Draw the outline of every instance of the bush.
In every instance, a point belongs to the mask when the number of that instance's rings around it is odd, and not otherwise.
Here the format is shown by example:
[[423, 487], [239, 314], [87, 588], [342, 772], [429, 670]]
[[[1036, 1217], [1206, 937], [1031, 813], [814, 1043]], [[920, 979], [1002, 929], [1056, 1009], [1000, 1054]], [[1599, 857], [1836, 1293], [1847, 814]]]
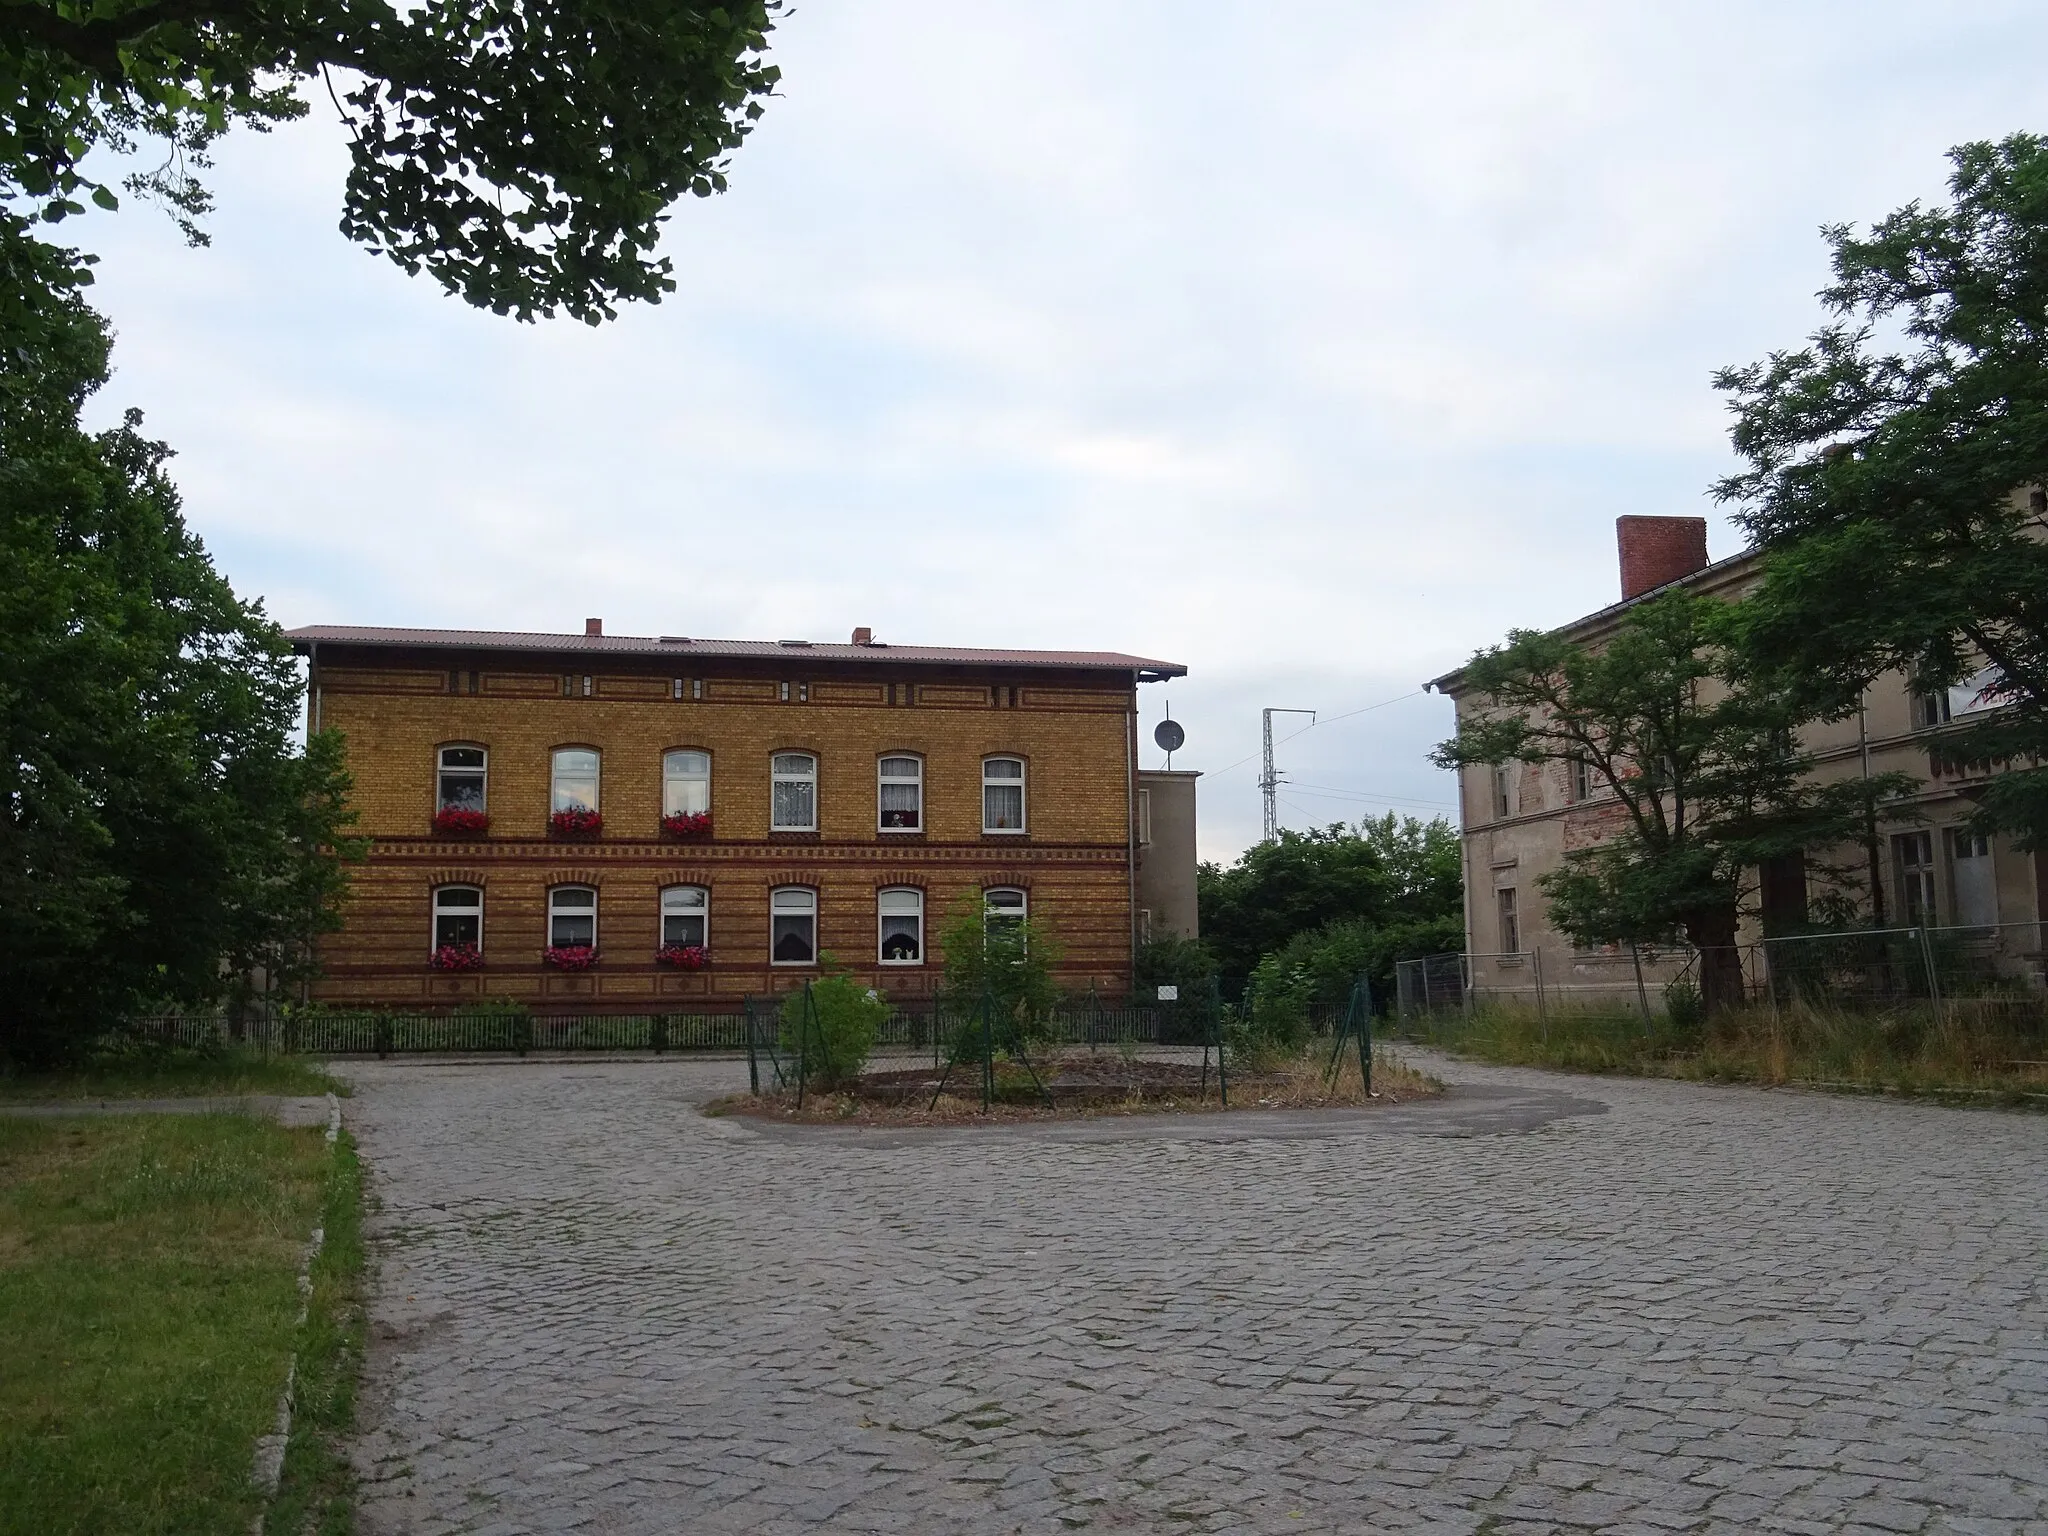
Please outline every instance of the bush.
[[1034, 921], [988, 925], [977, 902], [956, 910], [941, 935], [945, 968], [942, 1002], [954, 1021], [955, 1060], [982, 1060], [982, 1009], [985, 999], [990, 1007], [990, 1033], [999, 1051], [1047, 1037], [1060, 996], [1053, 973], [1062, 952], [1056, 940]]
[[1689, 976], [1681, 976], [1667, 985], [1663, 992], [1668, 1022], [1674, 1030], [1684, 1033], [1697, 1032], [1704, 1023], [1706, 1014], [1703, 997], [1698, 984]]
[[806, 1009], [806, 991], [791, 992], [784, 1000], [780, 1014], [780, 1049], [788, 1056], [802, 1058], [807, 1082], [826, 1089], [856, 1081], [871, 1054], [876, 1037], [891, 1011], [884, 1000], [843, 972], [832, 972], [813, 982], [807, 990], [810, 1007]]

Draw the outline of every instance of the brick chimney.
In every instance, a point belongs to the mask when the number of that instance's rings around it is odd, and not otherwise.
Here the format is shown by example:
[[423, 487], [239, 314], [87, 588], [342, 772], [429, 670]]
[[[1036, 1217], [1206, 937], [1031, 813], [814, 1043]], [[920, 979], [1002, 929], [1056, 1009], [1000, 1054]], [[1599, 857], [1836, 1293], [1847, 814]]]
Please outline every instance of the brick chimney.
[[1622, 596], [1625, 601], [1707, 567], [1708, 560], [1705, 517], [1645, 516], [1625, 515], [1616, 519]]
[[603, 632], [601, 618], [586, 618], [586, 627], [585, 632], [586, 636], [601, 636]]
[[863, 626], [853, 629], [850, 643], [856, 646], [867, 646], [873, 643], [873, 633], [872, 628]]

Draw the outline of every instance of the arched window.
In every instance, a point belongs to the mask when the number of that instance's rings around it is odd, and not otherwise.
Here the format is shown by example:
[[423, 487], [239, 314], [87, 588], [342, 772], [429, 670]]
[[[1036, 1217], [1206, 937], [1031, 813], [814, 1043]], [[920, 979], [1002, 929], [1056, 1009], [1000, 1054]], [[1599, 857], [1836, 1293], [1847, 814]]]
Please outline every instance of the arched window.
[[555, 812], [574, 810], [599, 811], [600, 758], [598, 751], [587, 748], [560, 748], [553, 752], [551, 810]]
[[1025, 831], [1025, 768], [1022, 760], [1014, 757], [990, 757], [983, 761], [983, 832], [988, 833], [1021, 833]]
[[879, 759], [879, 828], [884, 831], [922, 831], [922, 759], [912, 755], [890, 755]]
[[924, 892], [914, 888], [883, 889], [878, 894], [878, 938], [880, 963], [887, 965], [917, 965], [922, 963]]
[[475, 886], [441, 886], [432, 893], [432, 950], [450, 947], [466, 947], [480, 949], [483, 911], [483, 892]]
[[785, 887], [771, 890], [771, 963], [779, 965], [809, 965], [815, 963], [817, 951], [817, 895], [812, 889], [800, 887]]
[[438, 751], [437, 810], [461, 810], [481, 812], [486, 809], [487, 770], [487, 750], [481, 746], [467, 745], [442, 746]]
[[548, 900], [548, 945], [553, 948], [595, 948], [597, 943], [597, 892], [593, 888], [578, 886], [560, 886], [550, 890]]
[[992, 888], [984, 891], [984, 931], [991, 934], [1013, 933], [1022, 927], [1028, 915], [1028, 899], [1025, 890], [1013, 888]]
[[710, 809], [710, 784], [711, 760], [708, 753], [694, 750], [679, 750], [666, 753], [663, 762], [663, 816], [706, 814]]
[[806, 753], [777, 753], [772, 758], [771, 831], [816, 831], [817, 825], [817, 758]]
[[695, 886], [671, 886], [662, 890], [660, 897], [661, 943], [663, 947], [674, 946], [705, 948], [708, 944], [708, 890]]

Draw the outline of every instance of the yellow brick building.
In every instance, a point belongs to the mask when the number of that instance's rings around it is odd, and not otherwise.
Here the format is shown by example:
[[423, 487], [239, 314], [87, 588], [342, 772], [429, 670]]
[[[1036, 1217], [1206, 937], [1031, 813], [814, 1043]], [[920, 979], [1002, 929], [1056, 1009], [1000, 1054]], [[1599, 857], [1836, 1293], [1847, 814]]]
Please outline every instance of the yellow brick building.
[[565, 1011], [719, 1010], [841, 965], [894, 998], [928, 996], [940, 983], [939, 933], [956, 912], [1032, 918], [1057, 938], [1063, 986], [1115, 995], [1129, 989], [1136, 932], [1136, 688], [1186, 672], [1180, 665], [1121, 654], [887, 646], [859, 630], [849, 645], [605, 636], [594, 619], [583, 636], [311, 626], [290, 635], [309, 663], [310, 723], [345, 734], [360, 830], [373, 840], [337, 932], [321, 942], [321, 1001], [438, 1009], [481, 998], [512, 998]]

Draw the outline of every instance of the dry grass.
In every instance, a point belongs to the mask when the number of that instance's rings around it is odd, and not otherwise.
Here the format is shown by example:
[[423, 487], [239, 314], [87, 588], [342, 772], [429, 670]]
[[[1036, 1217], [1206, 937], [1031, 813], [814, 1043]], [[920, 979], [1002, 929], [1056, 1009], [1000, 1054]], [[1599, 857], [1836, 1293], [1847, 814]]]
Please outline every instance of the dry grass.
[[1527, 1007], [1489, 1005], [1469, 1017], [1438, 1020], [1417, 1030], [1415, 1037], [1472, 1058], [1493, 1062], [1710, 1081], [1814, 1086], [2048, 1108], [2048, 1013], [2040, 1008], [1916, 1004], [1881, 1010], [1849, 1010], [1793, 1004], [1724, 1010], [1700, 1027], [1683, 1030], [1659, 1015], [1646, 1024], [1639, 1013], [1623, 1008], [1581, 1009], [1552, 1007], [1546, 1017]]
[[[800, 1111], [793, 1092], [730, 1096], [706, 1106], [706, 1114], [737, 1114], [797, 1123], [895, 1127], [1031, 1122], [1144, 1114], [1205, 1113], [1223, 1110], [1215, 1061], [1206, 1070], [1187, 1062], [1075, 1049], [1052, 1053], [1034, 1061], [1038, 1080], [1018, 1062], [998, 1062], [993, 1100], [983, 1109], [979, 1065], [956, 1065], [943, 1093], [933, 1102], [941, 1074], [927, 1067], [870, 1073], [851, 1090], [807, 1093]], [[1309, 1109], [1389, 1105], [1442, 1093], [1442, 1085], [1383, 1050], [1375, 1054], [1373, 1095], [1365, 1094], [1355, 1053], [1348, 1056], [1333, 1081], [1328, 1075], [1329, 1046], [1326, 1041], [1292, 1057], [1259, 1063], [1259, 1071], [1229, 1075], [1230, 1109]], [[1049, 1086], [1054, 1102], [1048, 1106], [1038, 1084]]]

